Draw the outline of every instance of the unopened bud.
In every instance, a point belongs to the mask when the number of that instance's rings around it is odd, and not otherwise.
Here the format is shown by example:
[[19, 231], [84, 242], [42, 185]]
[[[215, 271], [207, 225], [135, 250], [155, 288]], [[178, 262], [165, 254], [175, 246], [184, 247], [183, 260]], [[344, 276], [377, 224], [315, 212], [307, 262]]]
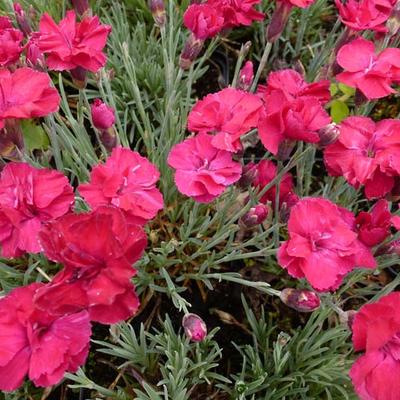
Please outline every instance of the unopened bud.
[[200, 39], [196, 39], [192, 33], [185, 43], [184, 48], [180, 56], [179, 64], [180, 68], [185, 70], [189, 69], [198, 56], [203, 47], [204, 41]]
[[26, 47], [26, 61], [27, 65], [31, 67], [40, 71], [44, 71], [45, 69], [45, 61], [43, 53], [40, 50], [35, 39], [32, 38], [27, 44]]
[[186, 335], [190, 340], [194, 342], [198, 342], [203, 341], [207, 334], [207, 328], [205, 323], [202, 318], [195, 314], [190, 313], [185, 315], [182, 321], [182, 325], [184, 329]]
[[115, 113], [114, 109], [103, 102], [99, 99], [95, 99], [91, 106], [91, 115], [94, 127], [100, 130], [106, 130], [110, 128], [114, 125], [115, 121]]
[[259, 225], [265, 221], [268, 215], [269, 210], [267, 206], [261, 203], [260, 203], [250, 209], [240, 220], [241, 225], [242, 225], [247, 228], [250, 228]]
[[79, 66], [72, 70], [71, 69], [71, 74], [73, 82], [79, 89], [83, 89], [86, 87], [87, 77], [87, 70]]
[[392, 36], [396, 34], [400, 28], [400, 1], [397, 1], [395, 5], [392, 10], [392, 12], [388, 20], [387, 21], [386, 26], [390, 35], [392, 35]]
[[15, 3], [13, 4], [16, 20], [18, 25], [20, 29], [24, 34], [25, 36], [29, 36], [31, 34], [32, 30], [30, 22], [24, 11], [22, 7], [19, 3]]
[[347, 310], [349, 311], [344, 311], [340, 313], [339, 314], [339, 320], [341, 324], [347, 326], [351, 331], [354, 318], [357, 313], [355, 310]]
[[151, 11], [154, 20], [156, 24], [156, 25], [160, 27], [165, 26], [166, 22], [166, 12], [164, 2], [163, 0], [149, 0], [149, 7]]
[[238, 185], [243, 188], [247, 188], [249, 186], [253, 184], [253, 182], [257, 179], [259, 172], [256, 164], [252, 162], [250, 162], [243, 167], [242, 171], [242, 175], [239, 181], [238, 180]]
[[278, 150], [277, 159], [283, 161], [285, 161], [289, 159], [292, 152], [296, 143], [294, 140], [291, 140], [287, 139], [280, 143]]
[[291, 210], [294, 205], [299, 201], [299, 198], [295, 193], [289, 192], [282, 201], [279, 212], [280, 219], [282, 223], [287, 223], [289, 219]]
[[251, 87], [254, 77], [254, 71], [253, 64], [251, 61], [247, 61], [244, 66], [240, 71], [239, 76], [238, 88], [247, 91]]
[[10, 160], [21, 160], [21, 154], [24, 149], [24, 145], [23, 134], [20, 125], [18, 121], [13, 119], [7, 119], [4, 128], [0, 129], [0, 157]]
[[336, 142], [340, 135], [340, 129], [338, 125], [334, 123], [331, 123], [322, 128], [318, 131], [318, 133], [320, 140], [318, 143], [321, 147], [323, 147], [327, 146]]
[[73, 6], [77, 14], [81, 15], [81, 16], [85, 14], [89, 9], [89, 1], [87, 0], [71, 0]]
[[320, 307], [320, 300], [318, 296], [315, 292], [307, 290], [303, 290], [290, 288], [287, 288], [281, 291], [280, 297], [281, 301], [286, 305], [298, 311], [303, 312], [312, 312]]
[[267, 41], [272, 43], [276, 41], [282, 33], [287, 23], [292, 7], [291, 3], [286, 1], [276, 1], [276, 8], [271, 18], [269, 26], [267, 27], [266, 34]]

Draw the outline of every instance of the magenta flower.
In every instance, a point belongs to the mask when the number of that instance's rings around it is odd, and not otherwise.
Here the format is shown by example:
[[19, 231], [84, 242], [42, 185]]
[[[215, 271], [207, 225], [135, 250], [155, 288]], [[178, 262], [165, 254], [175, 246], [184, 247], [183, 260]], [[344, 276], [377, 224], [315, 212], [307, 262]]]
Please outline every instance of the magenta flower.
[[336, 142], [326, 147], [324, 154], [324, 158], [329, 174], [335, 176], [343, 176], [347, 182], [356, 188], [365, 185], [365, 193], [368, 199], [384, 196], [391, 191], [395, 183], [395, 177], [400, 175], [400, 121], [391, 119], [382, 120], [377, 123], [366, 117], [353, 116], [346, 119], [340, 124], [340, 136]]
[[306, 278], [313, 288], [320, 291], [334, 290], [339, 287], [345, 275], [357, 267], [376, 268], [376, 262], [368, 247], [358, 240], [357, 233], [353, 230], [354, 222], [354, 215], [347, 210], [342, 209], [335, 204], [324, 198], [303, 198], [292, 208], [288, 223], [289, 239], [280, 246], [278, 253], [278, 262], [292, 276], [296, 278]]
[[378, 99], [396, 92], [391, 88], [391, 84], [400, 79], [400, 49], [394, 48], [387, 48], [380, 53], [376, 53], [374, 43], [362, 38], [358, 38], [341, 47], [337, 55], [337, 62], [345, 70], [336, 76], [337, 80], [351, 87], [359, 89], [368, 99]]
[[400, 340], [400, 320], [399, 316], [400, 300], [400, 292], [394, 292], [388, 295], [384, 296], [374, 303], [364, 305], [355, 316], [352, 325], [354, 350], [359, 351], [365, 350], [365, 354], [360, 356], [353, 365], [350, 371], [350, 375], [356, 392], [361, 400], [389, 400], [400, 399], [400, 388], [398, 381], [400, 374], [400, 362], [399, 358]]
[[228, 151], [218, 149], [212, 146], [213, 136], [202, 133], [178, 144], [173, 147], [168, 157], [168, 162], [169, 166], [175, 169], [175, 183], [179, 191], [186, 196], [192, 197], [195, 201], [205, 203], [210, 202], [222, 194], [228, 186], [239, 180], [242, 169], [240, 163], [233, 161], [232, 156]]
[[43, 224], [48, 221], [58, 218], [71, 210], [74, 202], [73, 189], [64, 175], [58, 171], [47, 169], [37, 169], [26, 163], [11, 162], [5, 166], [0, 176], [0, 241], [2, 248], [1, 253], [3, 257], [17, 257], [22, 255], [26, 252], [37, 253], [42, 250], [38, 236]]
[[50, 77], [45, 73], [39, 72], [29, 68], [19, 68], [13, 73], [6, 70], [0, 70], [0, 128], [4, 127], [4, 120], [9, 118], [20, 119], [26, 119], [45, 116], [58, 110], [60, 101], [60, 97], [56, 89], [52, 87]]
[[256, 126], [259, 120], [259, 116], [263, 105], [261, 100], [256, 95], [240, 90], [232, 88], [226, 88], [221, 91], [209, 95], [197, 102], [191, 111], [188, 117], [188, 129], [193, 132], [216, 133], [212, 140], [212, 145], [219, 149], [232, 152], [236, 152], [242, 149], [240, 137]]
[[91, 330], [91, 325], [87, 311], [82, 311], [78, 313], [67, 313], [57, 316], [53, 316], [38, 308], [34, 301], [35, 292], [46, 285], [35, 283], [30, 285], [15, 289], [6, 296], [0, 299], [0, 330], [1, 334], [0, 349], [0, 391], [13, 391], [22, 385], [26, 375], [32, 380], [35, 386], [46, 387], [54, 385], [60, 382], [66, 372], [76, 372], [79, 366], [83, 365], [88, 355]]
[[76, 23], [76, 16], [74, 11], [68, 11], [65, 18], [58, 24], [46, 13], [42, 16], [40, 23], [40, 31], [38, 34], [38, 45], [41, 51], [47, 55], [47, 66], [52, 70], [62, 71], [65, 70], [73, 70], [79, 67], [92, 72], [96, 72], [106, 64], [106, 56], [103, 52], [109, 34], [111, 30], [110, 26], [101, 24], [97, 16], [83, 18], [80, 23]]
[[193, 4], [188, 7], [183, 16], [183, 22], [186, 28], [190, 30], [194, 35], [196, 39], [205, 40], [213, 37], [222, 30], [224, 23], [224, 19], [217, 9], [204, 2], [203, 4]]
[[123, 210], [131, 223], [135, 223], [143, 225], [156, 216], [159, 211], [163, 208], [163, 199], [162, 195], [156, 186], [160, 174], [157, 168], [145, 158], [138, 153], [122, 147], [115, 147], [111, 155], [104, 164], [99, 164], [92, 169], [89, 183], [81, 184], [78, 188], [79, 192], [93, 209], [105, 205], [112, 205]]
[[23, 49], [21, 45], [23, 38], [23, 33], [18, 30], [13, 28], [11, 21], [8, 17], [2, 17], [1, 15], [0, 20], [0, 67], [4, 67], [8, 66], [17, 62]]

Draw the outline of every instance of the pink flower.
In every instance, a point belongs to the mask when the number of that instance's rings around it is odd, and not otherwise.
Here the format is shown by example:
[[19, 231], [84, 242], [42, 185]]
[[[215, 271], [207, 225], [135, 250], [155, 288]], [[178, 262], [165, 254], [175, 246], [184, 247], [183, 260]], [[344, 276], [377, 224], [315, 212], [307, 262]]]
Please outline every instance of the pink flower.
[[378, 32], [387, 32], [387, 28], [385, 27], [385, 23], [388, 19], [393, 8], [394, 2], [387, 0], [349, 0], [344, 3], [340, 0], [335, 0], [335, 3], [340, 15], [341, 20], [346, 26], [355, 31], [372, 30]]
[[[253, 186], [257, 187], [261, 190], [266, 186], [276, 177], [277, 173], [277, 168], [273, 161], [269, 160], [261, 160], [256, 166], [258, 173], [254, 181], [253, 182]], [[293, 195], [294, 188], [292, 175], [286, 172], [280, 180], [279, 185], [279, 203], [287, 202], [286, 201], [290, 195]], [[269, 201], [275, 206], [276, 192], [276, 185], [274, 185], [264, 193], [260, 200], [261, 202], [265, 203]]]
[[374, 206], [371, 212], [360, 212], [356, 219], [356, 223], [359, 234], [359, 239], [366, 245], [370, 247], [376, 246], [385, 240], [390, 235], [391, 220], [392, 216], [389, 210], [389, 205], [386, 200], [380, 199]]
[[4, 67], [8, 66], [17, 62], [23, 49], [21, 45], [23, 38], [23, 33], [18, 30], [13, 28], [11, 22], [9, 18], [0, 16], [0, 67]]
[[311, 143], [317, 143], [321, 140], [318, 131], [330, 123], [331, 119], [317, 98], [313, 97], [309, 97], [299, 98], [293, 101], [289, 101], [285, 100], [285, 96], [282, 92], [274, 91], [268, 98], [268, 102], [265, 111], [261, 117], [258, 126], [259, 135], [262, 143], [272, 154], [277, 155], [280, 146], [285, 140], [296, 141], [300, 140]]
[[59, 383], [66, 372], [76, 372], [79, 366], [83, 365], [88, 355], [91, 327], [87, 311], [59, 316], [52, 316], [45, 311], [38, 309], [33, 300], [36, 291], [46, 286], [38, 282], [30, 285], [15, 289], [6, 296], [0, 299], [0, 391], [12, 391], [21, 386], [26, 375], [31, 379], [36, 386], [46, 387]]
[[145, 158], [138, 153], [122, 147], [118, 147], [113, 150], [111, 155], [104, 164], [99, 164], [92, 169], [90, 182], [86, 184], [81, 184], [78, 188], [79, 192], [93, 209], [103, 205], [112, 205], [117, 207], [124, 211], [128, 219], [131, 223], [135, 223], [143, 225], [156, 216], [159, 210], [163, 209], [163, 199], [162, 195], [156, 186], [160, 174], [156, 167]]
[[313, 4], [315, 0], [276, 0], [279, 1], [277, 2], [282, 1], [296, 7], [303, 8], [307, 8]]
[[93, 124], [97, 129], [102, 130], [106, 130], [110, 128], [114, 125], [115, 121], [115, 110], [111, 107], [106, 104], [99, 99], [95, 99], [91, 106], [91, 115]]
[[0, 176], [0, 241], [2, 248], [2, 257], [17, 257], [22, 255], [26, 252], [37, 253], [41, 251], [38, 239], [38, 235], [44, 222], [57, 218], [67, 213], [71, 208], [74, 202], [73, 190], [65, 176], [56, 170], [44, 169], [37, 169], [25, 163], [11, 162], [5, 166]]
[[171, 150], [168, 157], [168, 165], [176, 170], [175, 175], [175, 183], [178, 189], [182, 194], [192, 197], [195, 201], [205, 203], [210, 202], [222, 194], [228, 186], [239, 180], [241, 173], [241, 165], [233, 161], [231, 153], [227, 151], [218, 149], [212, 146], [213, 136], [202, 133], [174, 146]]
[[357, 233], [352, 230], [354, 223], [354, 215], [347, 210], [342, 209], [330, 201], [323, 198], [303, 198], [291, 209], [288, 225], [289, 239], [280, 246], [278, 253], [278, 262], [292, 276], [296, 278], [306, 278], [313, 288], [320, 291], [334, 290], [339, 287], [345, 275], [357, 267], [376, 268], [376, 262], [370, 251], [362, 242], [357, 239]]
[[47, 66], [52, 70], [62, 71], [65, 70], [72, 70], [79, 67], [92, 72], [96, 72], [106, 64], [106, 55], [102, 52], [106, 44], [107, 38], [111, 30], [110, 26], [101, 24], [97, 16], [83, 18], [80, 23], [76, 23], [75, 11], [68, 11], [65, 18], [57, 25], [51, 17], [46, 13], [42, 17], [40, 23], [40, 31], [38, 34], [38, 44], [41, 51], [48, 55], [47, 60]]
[[262, 107], [262, 102], [256, 95], [232, 88], [226, 88], [221, 91], [209, 95], [197, 102], [191, 111], [188, 117], [188, 129], [193, 132], [216, 133], [216, 136], [212, 140], [212, 145], [218, 149], [236, 152], [242, 149], [240, 136], [248, 132], [257, 125]]
[[301, 74], [292, 69], [284, 69], [269, 73], [266, 86], [260, 85], [258, 87], [258, 93], [264, 98], [268, 107], [269, 97], [276, 92], [280, 92], [287, 101], [293, 101], [300, 98], [304, 99], [307, 98], [315, 98], [322, 104], [327, 103], [330, 99], [330, 82], [327, 80], [322, 80], [317, 82], [311, 83], [306, 82]]
[[121, 211], [114, 207], [100, 207], [94, 211], [84, 214], [68, 214], [46, 225], [40, 233], [40, 238], [45, 254], [49, 259], [63, 264], [65, 268], [55, 276], [51, 283], [40, 289], [36, 295], [38, 306], [55, 315], [87, 309], [91, 320], [106, 324], [112, 324], [128, 318], [135, 314], [139, 306], [139, 301], [131, 280], [136, 271], [131, 265], [141, 257], [146, 246], [146, 235], [141, 227], [129, 224]]
[[260, 21], [264, 19], [264, 14], [254, 9], [254, 6], [260, 3], [260, 0], [208, 0], [207, 4], [213, 7], [221, 13], [224, 19], [224, 29], [236, 27], [242, 25], [246, 26], [250, 26], [254, 21]]
[[207, 333], [207, 327], [205, 323], [200, 316], [196, 314], [190, 313], [185, 315], [182, 321], [182, 325], [184, 329], [186, 335], [191, 341], [196, 342], [201, 342], [206, 337]]
[[395, 81], [400, 79], [399, 71], [400, 65], [400, 49], [394, 48], [387, 48], [380, 53], [376, 53], [374, 43], [362, 38], [358, 38], [341, 47], [337, 55], [337, 62], [345, 71], [336, 76], [337, 80], [351, 87], [359, 89], [368, 99], [376, 99], [384, 97], [395, 92], [390, 85]]
[[377, 123], [366, 117], [353, 116], [346, 119], [340, 124], [340, 135], [337, 142], [326, 147], [324, 154], [324, 158], [329, 174], [335, 176], [343, 176], [347, 182], [356, 188], [365, 185], [365, 193], [368, 198], [382, 197], [391, 191], [394, 186], [396, 176], [400, 176], [400, 121], [391, 119], [382, 120]]
[[21, 68], [12, 73], [7, 70], [0, 70], [0, 128], [4, 128], [4, 120], [9, 118], [24, 119], [35, 118], [45, 116], [58, 110], [60, 99], [57, 90], [51, 87], [51, 81], [49, 76], [45, 73], [39, 72], [29, 68]]
[[350, 375], [356, 392], [361, 400], [392, 400], [400, 398], [400, 387], [398, 383], [400, 375], [400, 362], [399, 358], [400, 340], [400, 319], [399, 315], [400, 301], [400, 292], [394, 292], [388, 295], [384, 296], [374, 303], [364, 305], [355, 316], [352, 326], [354, 350], [359, 351], [365, 350], [365, 354], [359, 357], [353, 365], [350, 371]]
[[204, 3], [202, 4], [193, 4], [188, 7], [184, 14], [183, 18], [183, 22], [186, 28], [190, 30], [194, 35], [196, 39], [205, 40], [213, 37], [221, 31], [224, 23], [224, 19], [218, 11], [218, 9], [214, 8], [208, 4]]

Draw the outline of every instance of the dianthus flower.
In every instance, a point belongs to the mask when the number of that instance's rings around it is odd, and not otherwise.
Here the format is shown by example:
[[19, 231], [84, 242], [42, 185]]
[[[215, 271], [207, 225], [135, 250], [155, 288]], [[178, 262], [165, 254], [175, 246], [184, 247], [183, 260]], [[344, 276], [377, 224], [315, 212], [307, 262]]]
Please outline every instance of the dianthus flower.
[[127, 217], [131, 223], [135, 223], [143, 225], [157, 215], [158, 211], [163, 208], [163, 199], [162, 195], [156, 186], [160, 174], [157, 168], [145, 158], [138, 153], [122, 147], [116, 147], [104, 164], [99, 164], [92, 169], [89, 183], [81, 184], [78, 188], [79, 192], [93, 209], [100, 206], [107, 205], [112, 205], [119, 208], [125, 212]]
[[51, 283], [40, 289], [36, 295], [37, 304], [50, 313], [56, 315], [68, 312], [77, 312], [83, 309], [88, 310], [91, 320], [106, 324], [112, 324], [128, 318], [135, 314], [139, 306], [139, 301], [131, 280], [136, 271], [131, 265], [141, 257], [146, 246], [146, 235], [141, 227], [129, 224], [121, 211], [114, 207], [100, 207], [93, 212], [82, 214], [68, 214], [46, 225], [40, 233], [40, 238], [45, 254], [49, 259], [63, 264], [65, 268], [55, 276]]
[[58, 24], [46, 13], [42, 17], [40, 23], [40, 31], [36, 33], [38, 46], [40, 50], [47, 55], [46, 63], [49, 69], [58, 71], [69, 70], [73, 70], [79, 67], [92, 72], [96, 72], [106, 64], [106, 56], [103, 52], [109, 34], [111, 30], [110, 26], [101, 24], [97, 16], [91, 17], [84, 17], [78, 24], [76, 21], [76, 16], [74, 11], [68, 11], [65, 18]]
[[278, 253], [278, 260], [280, 265], [287, 270], [290, 275], [296, 278], [306, 278], [313, 288], [320, 291], [334, 290], [339, 287], [345, 275], [357, 267], [376, 268], [376, 262], [369, 249], [357, 237], [357, 233], [353, 230], [354, 222], [354, 215], [347, 210], [341, 208], [324, 198], [305, 198], [298, 201], [291, 211], [288, 223], [289, 239], [280, 246]]
[[361, 400], [392, 400], [400, 398], [400, 387], [398, 383], [400, 376], [400, 360], [399, 356], [400, 346], [400, 318], [399, 314], [400, 302], [400, 292], [395, 292], [380, 298], [377, 302], [364, 305], [355, 316], [352, 325], [354, 350], [359, 351], [365, 350], [365, 354], [359, 357], [353, 365], [350, 371], [350, 375], [356, 392]]
[[91, 331], [91, 325], [87, 311], [54, 316], [37, 307], [34, 301], [35, 292], [46, 285], [36, 283], [15, 289], [6, 296], [0, 299], [0, 391], [13, 391], [22, 385], [24, 378], [28, 375], [35, 385], [45, 387], [54, 385], [60, 382], [66, 372], [76, 372], [79, 366], [83, 365], [88, 354]]
[[0, 70], [0, 128], [4, 127], [4, 120], [12, 118], [17, 119], [27, 119], [45, 116], [58, 110], [60, 98], [56, 89], [52, 87], [50, 77], [45, 73], [36, 71], [30, 68], [21, 68], [13, 72], [6, 70]]
[[242, 135], [248, 132], [257, 125], [260, 113], [263, 105], [261, 100], [255, 95], [244, 91], [231, 88], [226, 88], [221, 91], [209, 95], [197, 102], [191, 111], [188, 117], [188, 129], [193, 132], [215, 133], [215, 137], [212, 140], [212, 145], [218, 149], [236, 152], [242, 149], [240, 138]]
[[349, 28], [355, 31], [372, 30], [378, 32], [386, 32], [387, 30], [385, 24], [389, 17], [392, 11], [394, 3], [388, 0], [349, 0], [344, 3], [340, 0], [334, 0], [339, 13], [341, 21]]
[[183, 194], [190, 197], [199, 202], [206, 203], [213, 200], [224, 192], [227, 187], [240, 179], [242, 169], [240, 164], [232, 160], [232, 154], [227, 151], [215, 148], [212, 144], [213, 140], [213, 136], [203, 133], [201, 133], [196, 136], [174, 146], [171, 151], [168, 157], [168, 162], [169, 166], [175, 169], [175, 182], [179, 191]]
[[340, 126], [340, 135], [337, 142], [326, 147], [324, 154], [324, 158], [329, 174], [335, 176], [343, 176], [347, 182], [356, 188], [365, 185], [365, 193], [368, 199], [384, 196], [391, 191], [394, 186], [396, 176], [400, 176], [400, 120], [386, 119], [376, 123], [368, 117], [353, 116], [345, 119]]
[[359, 89], [368, 99], [378, 99], [396, 92], [391, 86], [392, 83], [400, 80], [400, 49], [394, 48], [387, 48], [377, 54], [374, 43], [363, 38], [359, 38], [341, 47], [337, 55], [337, 63], [345, 70], [336, 76], [337, 80], [351, 87]]
[[26, 252], [37, 253], [42, 250], [38, 240], [38, 235], [43, 223], [57, 218], [67, 213], [71, 208], [74, 202], [73, 190], [66, 177], [58, 171], [49, 169], [37, 169], [26, 163], [11, 162], [5, 166], [0, 176], [0, 233], [1, 253], [2, 257], [17, 257], [22, 255]]
[[9, 18], [0, 16], [0, 67], [5, 67], [15, 63], [19, 59], [20, 55], [23, 50], [21, 43], [23, 39], [23, 34], [19, 29], [14, 29]]

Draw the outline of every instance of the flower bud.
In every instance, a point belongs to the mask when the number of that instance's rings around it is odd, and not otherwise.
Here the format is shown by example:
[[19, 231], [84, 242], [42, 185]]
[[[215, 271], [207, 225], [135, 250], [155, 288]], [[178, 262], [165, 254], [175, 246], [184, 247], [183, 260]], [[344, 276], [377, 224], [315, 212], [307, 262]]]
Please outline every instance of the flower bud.
[[290, 13], [293, 6], [289, 2], [283, 1], [276, 1], [276, 8], [271, 18], [270, 24], [267, 28], [266, 33], [266, 37], [268, 42], [275, 42], [282, 33], [284, 29], [289, 18]]
[[18, 120], [12, 119], [7, 119], [5, 123], [5, 127], [0, 130], [0, 156], [6, 159], [15, 161], [21, 159], [21, 156], [20, 156], [24, 149], [24, 143], [23, 134]]
[[91, 107], [91, 115], [94, 127], [100, 130], [106, 130], [110, 128], [114, 125], [115, 121], [115, 113], [114, 109], [103, 102], [99, 99], [95, 99]]
[[184, 48], [180, 56], [179, 64], [180, 68], [185, 70], [189, 69], [198, 56], [203, 47], [204, 41], [200, 39], [196, 39], [192, 33], [185, 43]]
[[160, 27], [165, 26], [166, 22], [166, 12], [164, 2], [163, 0], [149, 0], [149, 7], [151, 11], [154, 20], [156, 24], [156, 25]]
[[291, 210], [294, 205], [299, 201], [299, 197], [294, 193], [291, 192], [287, 194], [283, 200], [279, 211], [279, 215], [281, 222], [286, 223], [288, 222], [290, 215]]
[[292, 152], [296, 143], [294, 140], [291, 140], [287, 139], [280, 143], [278, 150], [277, 159], [283, 161], [285, 161], [289, 159]]
[[386, 26], [390, 35], [394, 35], [399, 31], [400, 27], [400, 3], [398, 0], [392, 10], [392, 12], [389, 18], [386, 23]]
[[240, 220], [241, 225], [247, 228], [250, 228], [258, 225], [265, 221], [268, 215], [269, 210], [267, 206], [261, 203], [260, 203], [250, 209]]
[[320, 307], [320, 300], [318, 296], [315, 292], [307, 290], [295, 289], [291, 288], [287, 288], [281, 291], [280, 297], [281, 301], [286, 305], [298, 311], [303, 312], [312, 312]]
[[77, 14], [81, 15], [81, 16], [85, 14], [89, 9], [89, 1], [87, 0], [71, 0], [73, 6]]
[[334, 123], [331, 123], [322, 128], [318, 131], [318, 133], [320, 140], [318, 143], [321, 147], [324, 147], [329, 145], [335, 143], [340, 135], [340, 129], [338, 125]]
[[29, 36], [32, 32], [32, 29], [29, 21], [22, 7], [19, 3], [15, 3], [13, 4], [16, 20], [18, 25], [20, 29], [24, 34], [25, 36]]
[[186, 335], [190, 340], [194, 342], [198, 342], [203, 341], [207, 334], [207, 328], [205, 323], [202, 318], [195, 314], [190, 313], [185, 315], [182, 321], [182, 325], [184, 329]]
[[35, 69], [40, 71], [44, 71], [45, 69], [45, 60], [43, 54], [40, 50], [38, 46], [36, 40], [32, 39], [27, 43], [26, 48], [26, 59], [27, 65]]
[[72, 79], [74, 83], [79, 89], [83, 89], [86, 87], [87, 75], [87, 70], [79, 66], [72, 70], [71, 69], [71, 73]]
[[252, 84], [254, 77], [254, 71], [253, 64], [251, 61], [247, 61], [244, 66], [240, 71], [239, 76], [238, 88], [246, 91], [249, 90]]
[[339, 320], [341, 324], [347, 326], [351, 331], [354, 318], [358, 312], [354, 310], [347, 310], [349, 311], [344, 311], [339, 314]]
[[257, 179], [259, 172], [256, 164], [252, 162], [250, 162], [243, 167], [242, 171], [242, 175], [239, 181], [238, 180], [238, 185], [243, 188], [247, 188], [249, 186], [253, 184], [253, 182]]

